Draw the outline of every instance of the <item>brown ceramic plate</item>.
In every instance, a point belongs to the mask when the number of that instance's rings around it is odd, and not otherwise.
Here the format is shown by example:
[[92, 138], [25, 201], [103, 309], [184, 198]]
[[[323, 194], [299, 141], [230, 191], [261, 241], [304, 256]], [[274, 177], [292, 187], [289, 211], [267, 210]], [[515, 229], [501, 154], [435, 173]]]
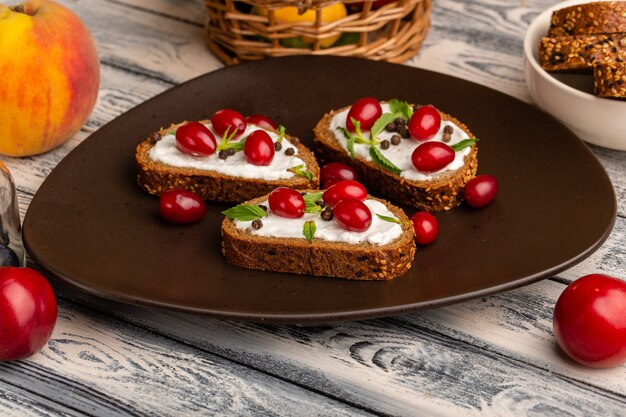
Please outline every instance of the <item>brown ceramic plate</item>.
[[[54, 275], [89, 292], [110, 299], [196, 312], [229, 319], [281, 322], [321, 322], [390, 315], [457, 302], [509, 289], [551, 276], [581, 261], [599, 247], [610, 233], [616, 214], [615, 195], [605, 171], [587, 147], [568, 129], [548, 115], [516, 99], [475, 84], [436, 73], [387, 63], [335, 57], [294, 57], [253, 62], [210, 73], [172, 89], [130, 111], [98, 130], [68, 155], [46, 179], [29, 207], [23, 230], [25, 243], [32, 258]], [[208, 216], [200, 223], [182, 227], [165, 223], [157, 214], [157, 199], [142, 192], [135, 184], [134, 150], [137, 143], [162, 126], [183, 120], [205, 118], [221, 107], [233, 107], [245, 114], [267, 113], [310, 146], [313, 127], [327, 110], [343, 107], [366, 95], [384, 99], [397, 97], [411, 102], [432, 103], [466, 123], [480, 140], [479, 172], [495, 174], [502, 188], [494, 203], [478, 211], [463, 206], [438, 215], [441, 233], [436, 243], [418, 250], [411, 272], [390, 282], [362, 282], [246, 270], [226, 264], [220, 252], [220, 223], [225, 205], [208, 203]]]

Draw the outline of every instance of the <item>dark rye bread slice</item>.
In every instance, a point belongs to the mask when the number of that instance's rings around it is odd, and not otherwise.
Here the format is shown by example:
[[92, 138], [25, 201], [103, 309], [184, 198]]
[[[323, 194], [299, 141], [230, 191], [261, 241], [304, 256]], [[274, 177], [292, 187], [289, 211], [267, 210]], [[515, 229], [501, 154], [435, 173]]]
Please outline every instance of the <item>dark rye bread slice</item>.
[[599, 65], [594, 68], [594, 91], [596, 96], [608, 98], [617, 98], [626, 99], [626, 63], [612, 63], [610, 64]]
[[[334, 116], [348, 107], [327, 113], [318, 123], [314, 129], [314, 135], [315, 151], [321, 163], [326, 163], [334, 161], [344, 163], [353, 167], [357, 172], [361, 180], [369, 187], [379, 191], [394, 201], [429, 211], [446, 211], [460, 204], [462, 200], [463, 188], [468, 181], [476, 175], [478, 163], [477, 155], [478, 151], [476, 144], [472, 145], [471, 151], [465, 158], [464, 165], [456, 171], [445, 172], [428, 181], [418, 181], [406, 179], [381, 167], [374, 162], [363, 159], [357, 155], [353, 160], [346, 150], [342, 147], [329, 127]], [[450, 115], [440, 112], [443, 120], [451, 121], [466, 132], [470, 138], [475, 138], [465, 125]]]
[[[139, 144], [136, 149], [136, 162], [138, 167], [137, 182], [142, 189], [150, 194], [158, 196], [163, 192], [172, 189], [183, 189], [193, 192], [204, 200], [231, 202], [240, 202], [269, 193], [273, 189], [280, 186], [298, 189], [315, 188], [319, 187], [319, 167], [313, 153], [296, 138], [288, 135], [284, 137], [298, 149], [297, 157], [303, 160], [306, 164], [306, 170], [313, 175], [313, 181], [301, 176], [295, 176], [287, 179], [269, 180], [239, 177], [227, 175], [213, 171], [171, 166], [154, 160], [149, 157], [149, 152], [165, 133], [174, 129], [187, 122], [182, 122], [160, 130]], [[200, 123], [209, 123], [206, 119]]]
[[[382, 202], [400, 220], [403, 233], [398, 239], [385, 245], [359, 244], [352, 244], [313, 239], [312, 243], [303, 238], [277, 238], [256, 236], [237, 228], [233, 220], [225, 218], [222, 223], [222, 252], [228, 262], [241, 267], [258, 270], [333, 277], [361, 280], [390, 280], [407, 272], [411, 267], [415, 253], [414, 232], [410, 221], [402, 210], [383, 200], [368, 196], [368, 198]], [[246, 202], [255, 205], [267, 200], [268, 195]], [[319, 190], [307, 190], [307, 192], [315, 192]]]
[[549, 37], [622, 32], [626, 32], [626, 1], [606, 1], [602, 2], [592, 2], [584, 4], [575, 5], [554, 11], [551, 18], [551, 25], [548, 32]]
[[585, 70], [591, 71], [595, 65], [624, 62], [626, 61], [626, 33], [617, 33], [601, 35], [588, 35], [553, 37], [545, 37], [540, 40], [538, 52], [540, 66], [547, 71], [556, 72], [560, 71]]

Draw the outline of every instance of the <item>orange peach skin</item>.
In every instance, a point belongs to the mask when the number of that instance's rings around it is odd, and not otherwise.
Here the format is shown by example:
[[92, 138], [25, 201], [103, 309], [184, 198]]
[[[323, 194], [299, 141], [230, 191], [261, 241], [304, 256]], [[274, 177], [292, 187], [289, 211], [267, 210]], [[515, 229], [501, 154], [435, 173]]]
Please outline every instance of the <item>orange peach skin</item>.
[[99, 83], [99, 60], [92, 37], [80, 19], [67, 8], [48, 0], [28, 0], [22, 5], [10, 8], [0, 3], [0, 154], [12, 156], [27, 156], [45, 152], [59, 146], [73, 136], [82, 126], [91, 112], [97, 98]]

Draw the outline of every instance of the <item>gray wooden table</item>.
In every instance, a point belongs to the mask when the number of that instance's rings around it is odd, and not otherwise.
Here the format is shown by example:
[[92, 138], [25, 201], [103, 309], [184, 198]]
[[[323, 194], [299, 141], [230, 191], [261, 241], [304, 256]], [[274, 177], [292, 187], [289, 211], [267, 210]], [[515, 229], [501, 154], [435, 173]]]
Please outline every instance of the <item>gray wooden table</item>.
[[[0, 415], [288, 415], [299, 416], [370, 415], [609, 416], [626, 415], [626, 366], [610, 370], [590, 370], [577, 365], [560, 354], [553, 339], [551, 320], [554, 302], [569, 282], [587, 273], [602, 272], [626, 279], [626, 153], [590, 146], [613, 180], [619, 206], [617, 222], [607, 242], [587, 260], [555, 277], [516, 290], [460, 304], [397, 317], [314, 327], [245, 324], [107, 302], [54, 282], [59, 304], [59, 321], [48, 345], [38, 354], [24, 361], [0, 364]], [[99, 101], [85, 128], [63, 147], [47, 154], [25, 159], [4, 158], [18, 183], [22, 215], [44, 178], [65, 155], [97, 128], [147, 99], [183, 81], [222, 66], [205, 48], [202, 31], [204, 9], [201, 0], [60, 0], [81, 16], [93, 33], [101, 57], [102, 77]], [[435, 0], [431, 30], [420, 54], [406, 64], [465, 78], [529, 101], [522, 73], [522, 37], [530, 21], [554, 0]]]

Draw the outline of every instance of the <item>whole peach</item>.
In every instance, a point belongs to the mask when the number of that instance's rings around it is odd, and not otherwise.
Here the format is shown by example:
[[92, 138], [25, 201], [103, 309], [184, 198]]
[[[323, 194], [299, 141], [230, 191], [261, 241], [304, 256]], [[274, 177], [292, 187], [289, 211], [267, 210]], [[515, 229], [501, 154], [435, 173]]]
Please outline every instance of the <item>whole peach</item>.
[[95, 105], [99, 84], [99, 60], [92, 37], [82, 21], [72, 12], [60, 4], [47, 0], [26, 0], [23, 4], [12, 6], [0, 5], [0, 154], [12, 156], [26, 156], [45, 152], [59, 146], [73, 136], [83, 125]]

